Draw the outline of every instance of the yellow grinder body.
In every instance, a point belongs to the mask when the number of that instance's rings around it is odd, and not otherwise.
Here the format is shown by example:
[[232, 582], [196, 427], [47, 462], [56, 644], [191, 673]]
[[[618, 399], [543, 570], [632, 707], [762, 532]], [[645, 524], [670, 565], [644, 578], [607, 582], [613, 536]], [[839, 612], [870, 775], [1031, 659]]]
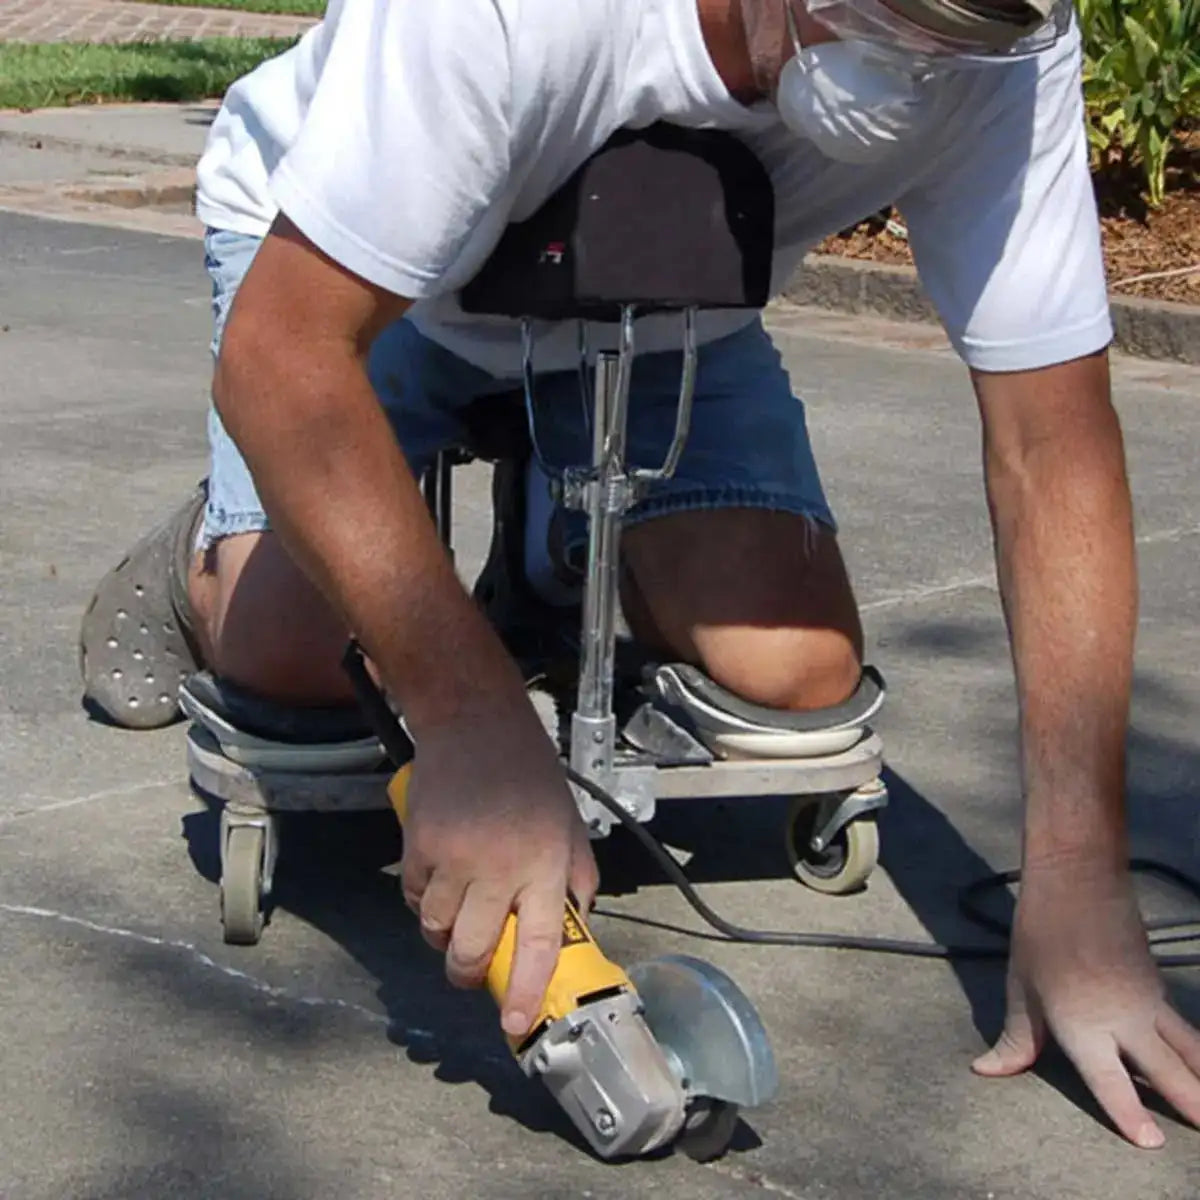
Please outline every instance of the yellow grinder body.
[[[564, 908], [561, 948], [557, 965], [536, 1018], [525, 1035], [507, 1040], [516, 1054], [548, 1025], [567, 1017], [600, 994], [634, 989], [627, 973], [605, 956], [591, 935], [576, 908], [568, 901]], [[507, 994], [516, 950], [517, 917], [509, 914], [487, 973], [486, 986], [496, 1003], [502, 1005]], [[402, 827], [406, 819], [408, 790], [412, 767], [405, 767], [395, 775], [389, 786], [389, 798]]]

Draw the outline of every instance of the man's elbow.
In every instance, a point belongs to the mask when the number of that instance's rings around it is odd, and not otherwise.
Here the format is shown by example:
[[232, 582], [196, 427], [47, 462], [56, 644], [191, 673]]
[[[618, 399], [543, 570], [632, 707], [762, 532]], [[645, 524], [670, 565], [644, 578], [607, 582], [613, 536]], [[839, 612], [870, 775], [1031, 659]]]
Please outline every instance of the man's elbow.
[[1000, 374], [972, 373], [984, 426], [985, 453], [989, 474], [1017, 479], [1042, 467], [1064, 472], [1077, 468], [1111, 469], [1115, 463], [1123, 463], [1123, 447], [1119, 421], [1112, 403], [1107, 358], [1103, 352], [1064, 363], [1028, 371]]

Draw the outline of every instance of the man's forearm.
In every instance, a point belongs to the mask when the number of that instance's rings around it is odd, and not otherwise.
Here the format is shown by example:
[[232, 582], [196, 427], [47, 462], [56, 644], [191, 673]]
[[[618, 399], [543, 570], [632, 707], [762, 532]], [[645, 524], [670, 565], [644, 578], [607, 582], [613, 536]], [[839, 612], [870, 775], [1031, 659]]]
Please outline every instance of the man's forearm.
[[985, 415], [988, 494], [995, 532], [1000, 587], [1011, 636], [1020, 707], [1023, 786], [1026, 794], [1025, 857], [1027, 868], [1071, 859], [1082, 869], [1113, 867], [1125, 860], [1124, 759], [1136, 617], [1136, 580], [1131, 509], [1119, 423], [1108, 399], [1107, 362], [1097, 358], [1054, 370], [1025, 388], [1012, 412], [1003, 412], [1014, 377], [977, 380]]
[[517, 669], [459, 581], [426, 510], [425, 503], [352, 345], [256, 345], [252, 336], [232, 328], [218, 369], [214, 391], [220, 415], [249, 463], [273, 527], [297, 561], [361, 639], [416, 733], [469, 713], [474, 695], [520, 690]]

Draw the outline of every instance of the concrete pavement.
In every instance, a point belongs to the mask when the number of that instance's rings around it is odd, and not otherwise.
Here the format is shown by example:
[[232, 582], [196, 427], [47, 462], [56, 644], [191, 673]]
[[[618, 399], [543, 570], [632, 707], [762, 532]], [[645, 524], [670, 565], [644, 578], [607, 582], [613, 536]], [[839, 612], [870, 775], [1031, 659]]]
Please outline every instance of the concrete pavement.
[[[619, 842], [602, 846], [608, 890], [597, 932], [622, 960], [669, 951], [700, 953], [730, 969], [764, 1011], [784, 1074], [780, 1100], [750, 1118], [731, 1157], [705, 1168], [677, 1158], [615, 1167], [596, 1163], [571, 1142], [554, 1107], [508, 1063], [489, 1004], [449, 992], [415, 933], [391, 874], [398, 845], [386, 819], [289, 821], [274, 919], [258, 949], [223, 947], [216, 916], [216, 819], [186, 788], [180, 728], [138, 736], [95, 725], [80, 708], [73, 639], [95, 578], [203, 472], [209, 292], [195, 243], [0, 214], [0, 579], [0, 1029], [0, 1194], [7, 1200], [185, 1196], [192, 1200], [420, 1197], [783, 1197], [792, 1199], [1083, 1200], [1119, 1195], [1195, 1200], [1200, 1135], [1165, 1117], [1169, 1146], [1153, 1156], [1129, 1149], [1106, 1129], [1060, 1062], [1007, 1084], [973, 1079], [967, 1065], [1000, 1019], [1002, 976], [998, 969], [703, 943], [620, 917], [694, 924], [679, 900]], [[802, 392], [868, 624], [871, 654], [892, 684], [884, 722], [894, 803], [883, 824], [884, 866], [863, 896], [825, 900], [785, 878], [778, 803], [689, 807], [666, 813], [660, 826], [719, 909], [743, 923], [944, 939], [976, 936], [955, 913], [955, 888], [985, 871], [1012, 865], [1018, 849], [1012, 687], [978, 484], [978, 426], [961, 369], [932, 331], [778, 308], [770, 318]], [[1198, 871], [1196, 792], [1200, 775], [1199, 499], [1193, 462], [1200, 435], [1200, 371], [1121, 360], [1115, 369], [1138, 504], [1143, 593], [1129, 797], [1139, 850]], [[461, 486], [464, 570], [478, 562], [485, 542], [485, 479], [468, 471]], [[1180, 1005], [1200, 1023], [1200, 971], [1171, 976]], [[1149, 909], [1199, 911], [1185, 899], [1147, 890]]]

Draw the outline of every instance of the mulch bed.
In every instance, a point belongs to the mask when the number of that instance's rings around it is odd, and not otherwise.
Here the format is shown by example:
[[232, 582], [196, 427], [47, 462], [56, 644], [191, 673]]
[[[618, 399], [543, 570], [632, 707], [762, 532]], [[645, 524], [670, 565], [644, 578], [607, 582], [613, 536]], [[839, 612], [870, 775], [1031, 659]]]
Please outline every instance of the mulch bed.
[[[1174, 154], [1168, 167], [1166, 200], [1160, 208], [1152, 210], [1144, 202], [1137, 177], [1116, 170], [1101, 173], [1096, 179], [1110, 289], [1117, 296], [1133, 296], [1200, 305], [1200, 130], [1194, 130]], [[818, 248], [820, 253], [895, 264], [912, 264], [911, 252], [903, 236], [903, 215], [892, 212], [878, 215], [826, 241]], [[1147, 274], [1160, 277], [1142, 280]]]

